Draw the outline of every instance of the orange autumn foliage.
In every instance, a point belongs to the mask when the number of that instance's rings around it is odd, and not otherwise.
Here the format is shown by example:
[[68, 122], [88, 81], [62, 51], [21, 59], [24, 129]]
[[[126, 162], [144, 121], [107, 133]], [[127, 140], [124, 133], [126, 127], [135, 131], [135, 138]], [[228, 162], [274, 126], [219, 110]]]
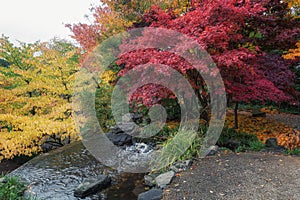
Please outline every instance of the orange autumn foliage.
[[[276, 138], [279, 145], [284, 147], [290, 149], [300, 148], [300, 131], [299, 131], [279, 122], [271, 120], [267, 118], [263, 117], [252, 117], [247, 114], [239, 114], [239, 127], [238, 131], [255, 135], [263, 142], [270, 138]], [[232, 113], [228, 113], [226, 119], [226, 125], [231, 128], [235, 127], [234, 126], [234, 116]]]
[[297, 58], [297, 57], [300, 58], [300, 41], [298, 41], [297, 45], [296, 43], [297, 48], [295, 49], [290, 49], [288, 54], [286, 54], [283, 56], [285, 59], [289, 59], [293, 60]]

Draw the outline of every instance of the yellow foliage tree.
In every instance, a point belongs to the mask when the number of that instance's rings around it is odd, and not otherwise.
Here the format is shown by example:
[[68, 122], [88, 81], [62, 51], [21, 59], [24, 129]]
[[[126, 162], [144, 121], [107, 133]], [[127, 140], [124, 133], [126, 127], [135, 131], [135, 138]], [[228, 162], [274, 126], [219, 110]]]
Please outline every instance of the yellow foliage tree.
[[136, 21], [140, 19], [145, 12], [149, 10], [151, 6], [156, 5], [160, 7], [165, 10], [173, 9], [171, 10], [176, 14], [180, 14], [186, 12], [191, 5], [196, 1], [188, 0], [147, 0], [143, 1], [137, 0], [126, 1], [122, 0], [103, 0], [102, 2], [106, 4], [108, 7], [114, 11], [118, 12], [122, 17], [124, 19]]
[[63, 41], [54, 40], [50, 43], [20, 44], [20, 47], [15, 47], [5, 36], [0, 39], [0, 59], [5, 60], [10, 66], [0, 66], [0, 91], [1, 95], [0, 102], [0, 160], [13, 158], [14, 156], [25, 155], [30, 156], [41, 151], [41, 145], [45, 143], [49, 138], [53, 138], [52, 142], [63, 143], [79, 139], [74, 123], [71, 117], [72, 113], [71, 108], [72, 86], [78, 66], [78, 59], [77, 48]]

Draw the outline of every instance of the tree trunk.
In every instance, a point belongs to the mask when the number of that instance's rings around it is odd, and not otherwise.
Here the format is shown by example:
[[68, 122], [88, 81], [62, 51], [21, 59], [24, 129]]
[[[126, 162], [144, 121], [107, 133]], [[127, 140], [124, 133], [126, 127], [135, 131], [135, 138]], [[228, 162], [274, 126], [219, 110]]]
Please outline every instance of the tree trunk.
[[235, 102], [234, 115], [234, 128], [237, 129], [238, 129], [238, 102]]

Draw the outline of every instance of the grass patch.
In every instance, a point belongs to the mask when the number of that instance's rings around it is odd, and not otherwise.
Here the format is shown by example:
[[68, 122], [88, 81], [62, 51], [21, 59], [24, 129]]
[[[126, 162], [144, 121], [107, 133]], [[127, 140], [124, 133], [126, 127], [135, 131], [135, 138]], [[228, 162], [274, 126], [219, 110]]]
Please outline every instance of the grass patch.
[[253, 151], [259, 151], [265, 147], [265, 145], [260, 141], [256, 135], [240, 132], [239, 132], [234, 129], [226, 127], [224, 127], [224, 128], [217, 143], [218, 146], [228, 148], [236, 152], [240, 152], [248, 150]]
[[287, 155], [300, 155], [300, 149], [295, 149], [291, 150], [287, 149], [286, 152]]
[[265, 146], [262, 142], [258, 141], [250, 141], [248, 145], [244, 145], [238, 146], [238, 148], [234, 151], [238, 152], [253, 151], [258, 151], [262, 150]]
[[[160, 146], [161, 153], [159, 157], [160, 161], [159, 163], [172, 163], [179, 160], [185, 160], [194, 158], [199, 156], [204, 137], [207, 130], [207, 127], [201, 124], [197, 133], [193, 133], [190, 131], [184, 131], [179, 133], [178, 130], [179, 127], [178, 124], [174, 126], [166, 126], [156, 135], [155, 140], [157, 145]], [[221, 148], [226, 148], [236, 152], [253, 151], [258, 151], [262, 150], [265, 146], [258, 138], [256, 135], [247, 133], [240, 132], [232, 128], [224, 127], [224, 128], [217, 143]]]
[[2, 175], [1, 177], [2, 181], [0, 181], [0, 199], [3, 200], [29, 200], [33, 198], [28, 198], [24, 197], [24, 193], [28, 186], [17, 177], [15, 176], [9, 177], [11, 176], [4, 176]]
[[183, 130], [179, 131], [177, 126], [169, 127], [165, 126], [155, 138], [157, 146], [160, 146], [158, 157], [155, 161], [155, 166], [154, 168], [163, 170], [170, 165], [176, 161], [187, 160], [191, 159], [200, 155], [201, 144], [203, 143], [203, 134], [206, 129], [205, 127], [199, 127], [199, 130], [197, 132], [190, 130]]

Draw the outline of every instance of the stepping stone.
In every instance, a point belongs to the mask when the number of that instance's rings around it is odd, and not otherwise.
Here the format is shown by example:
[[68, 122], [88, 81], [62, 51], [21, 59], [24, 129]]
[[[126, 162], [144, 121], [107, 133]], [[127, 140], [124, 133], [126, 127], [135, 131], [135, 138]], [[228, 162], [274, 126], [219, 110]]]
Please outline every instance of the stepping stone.
[[160, 200], [162, 199], [162, 195], [163, 191], [160, 189], [153, 189], [151, 190], [150, 190], [146, 192], [139, 194], [138, 199], [139, 200]]
[[84, 198], [88, 196], [89, 195], [94, 194], [106, 188], [111, 184], [111, 180], [109, 176], [101, 175], [96, 178], [92, 179], [88, 179], [79, 185], [74, 191], [74, 195], [75, 197]]
[[166, 186], [166, 185], [170, 184], [170, 183], [175, 175], [175, 172], [174, 171], [170, 171], [165, 173], [164, 173], [156, 177], [155, 180], [156, 182], [158, 187], [161, 188], [165, 188]]

